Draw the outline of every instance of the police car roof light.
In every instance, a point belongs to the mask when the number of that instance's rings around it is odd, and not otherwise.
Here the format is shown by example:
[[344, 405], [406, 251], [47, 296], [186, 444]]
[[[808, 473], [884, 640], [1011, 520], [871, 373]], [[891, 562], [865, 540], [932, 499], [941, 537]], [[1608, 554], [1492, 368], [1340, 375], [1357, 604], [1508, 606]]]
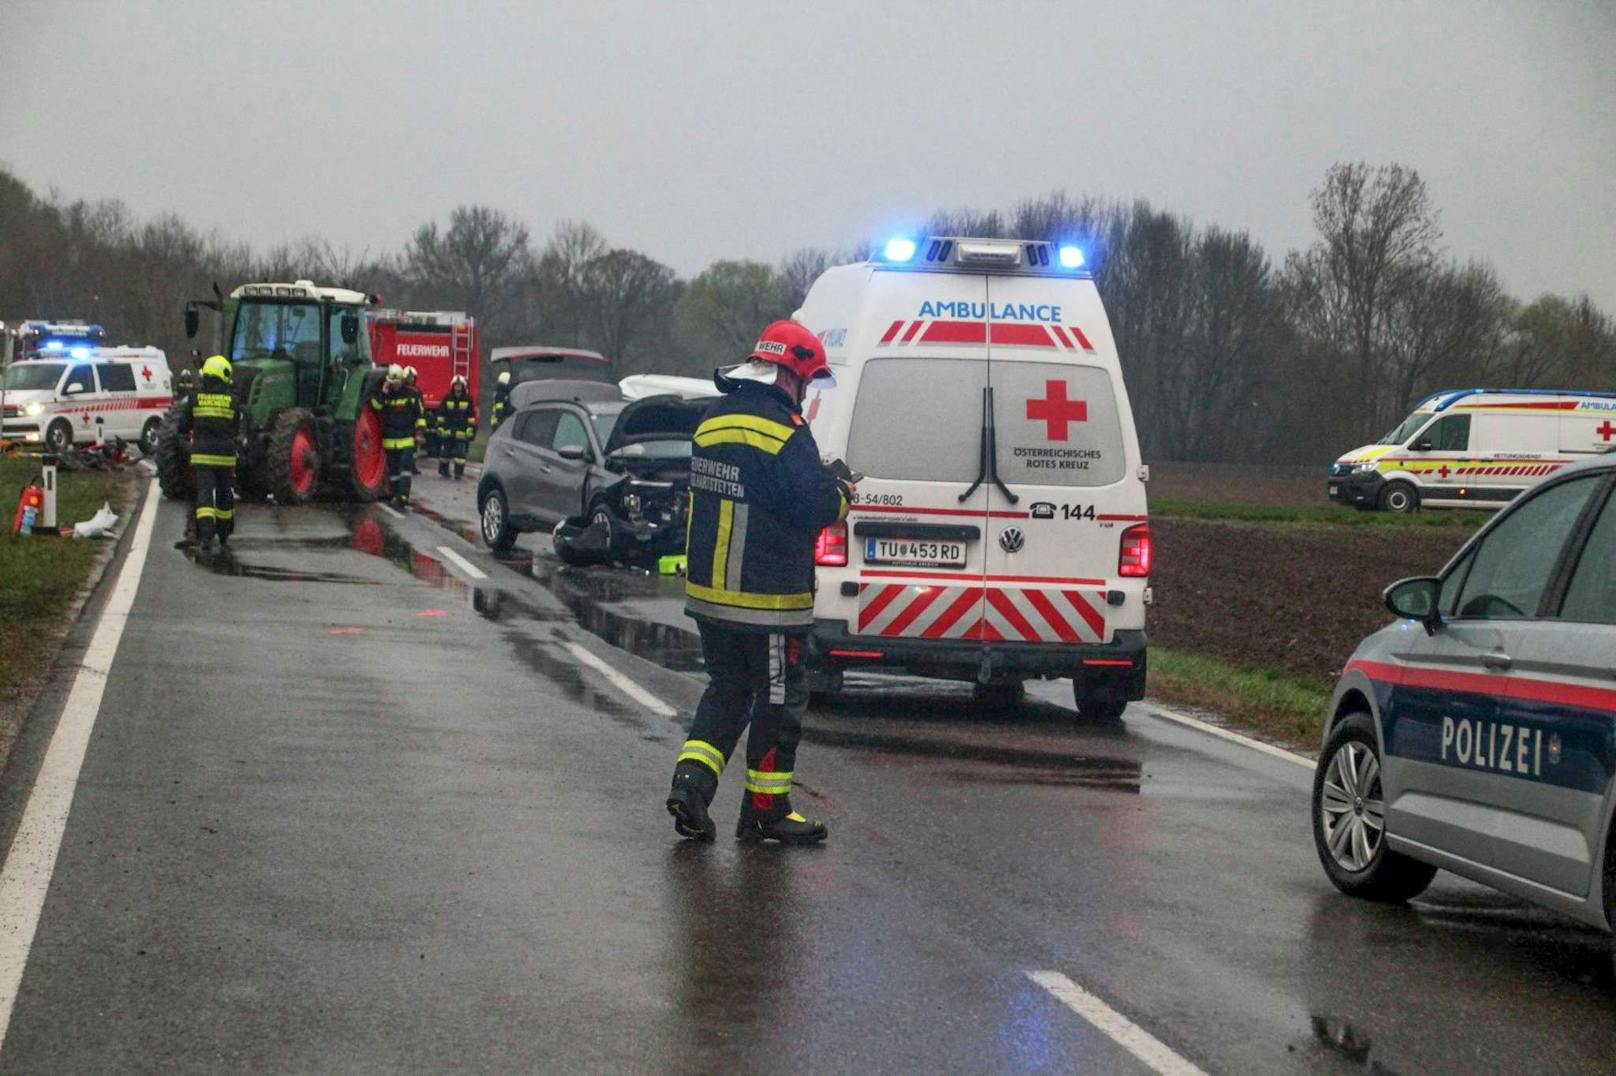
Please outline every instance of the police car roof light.
[[64, 346], [63, 342], [59, 340], [48, 340], [42, 345], [44, 349], [51, 350], [61, 350]]
[[883, 259], [889, 262], [908, 262], [914, 255], [917, 248], [915, 241], [906, 237], [894, 237], [888, 239], [883, 249]]
[[1061, 245], [1058, 254], [1061, 268], [1072, 269], [1081, 268], [1084, 264], [1084, 256], [1082, 250], [1074, 245]]
[[74, 347], [69, 350], [69, 354], [74, 358], [79, 359], [89, 358], [90, 349], [86, 347]]

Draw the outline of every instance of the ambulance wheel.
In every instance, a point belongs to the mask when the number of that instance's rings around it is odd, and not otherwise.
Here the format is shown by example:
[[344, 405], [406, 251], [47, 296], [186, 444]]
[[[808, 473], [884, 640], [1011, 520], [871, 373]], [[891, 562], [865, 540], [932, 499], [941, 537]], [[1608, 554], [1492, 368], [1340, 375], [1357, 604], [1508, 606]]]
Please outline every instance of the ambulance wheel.
[[507, 551], [514, 545], [519, 534], [510, 526], [508, 503], [502, 490], [497, 486], [491, 486], [486, 493], [479, 507], [479, 529], [484, 542], [494, 551]]
[[183, 404], [175, 404], [169, 408], [160, 421], [153, 456], [160, 488], [165, 496], [172, 500], [186, 501], [194, 498], [195, 486], [195, 474], [190, 464], [188, 439], [181, 427]]
[[299, 505], [307, 502], [318, 489], [322, 462], [319, 457], [313, 415], [305, 409], [295, 408], [284, 412], [277, 418], [271, 435], [267, 458], [271, 491], [277, 503], [283, 505]]
[[153, 457], [156, 453], [157, 443], [161, 425], [161, 419], [154, 417], [147, 420], [143, 426], [139, 440], [139, 448], [144, 457]]
[[1416, 512], [1419, 508], [1419, 496], [1417, 491], [1410, 483], [1399, 480], [1387, 484], [1381, 492], [1378, 499], [1379, 507], [1384, 511], [1403, 514]]
[[1117, 722], [1121, 720], [1127, 705], [1127, 700], [1122, 695], [1114, 692], [1087, 687], [1074, 680], [1074, 701], [1080, 716], [1086, 720], [1101, 722]]
[[1316, 849], [1327, 876], [1338, 889], [1351, 896], [1398, 904], [1417, 896], [1429, 886], [1437, 868], [1388, 849], [1385, 844], [1385, 804], [1375, 723], [1371, 715], [1360, 711], [1343, 719], [1332, 733], [1316, 767], [1313, 790], [1312, 821]]
[[973, 698], [978, 707], [990, 711], [998, 712], [1009, 711], [1019, 708], [1025, 695], [1025, 687], [1021, 681], [985, 683], [973, 682]]
[[58, 419], [48, 426], [45, 435], [44, 442], [47, 450], [60, 456], [65, 455], [71, 450], [73, 443], [73, 433], [71, 424], [66, 419]]

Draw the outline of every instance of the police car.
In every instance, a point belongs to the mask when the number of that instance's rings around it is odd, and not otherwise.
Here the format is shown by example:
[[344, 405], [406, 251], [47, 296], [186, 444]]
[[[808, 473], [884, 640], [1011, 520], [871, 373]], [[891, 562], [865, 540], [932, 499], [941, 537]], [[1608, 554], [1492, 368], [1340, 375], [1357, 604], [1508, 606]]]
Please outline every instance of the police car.
[[72, 445], [94, 443], [98, 432], [106, 439], [117, 437], [138, 442], [144, 455], [154, 454], [161, 417], [172, 402], [170, 371], [164, 352], [154, 347], [97, 347], [77, 344], [60, 348], [42, 347], [34, 352], [35, 357], [11, 364], [3, 375], [4, 398], [0, 429], [6, 439], [41, 445], [56, 453], [66, 452]]
[[811, 388], [803, 408], [821, 452], [863, 475], [849, 518], [820, 534], [811, 657], [816, 690], [834, 691], [846, 669], [900, 671], [972, 681], [989, 700], [1013, 698], [1025, 679], [1071, 677], [1081, 713], [1111, 719], [1143, 694], [1150, 543], [1143, 467], [1129, 401], [1105, 311], [1078, 246], [1036, 241], [903, 237], [888, 242], [868, 262], [831, 268], [816, 280], [796, 317], [820, 335], [837, 381], [833, 389]]
[[1347, 665], [1334, 694], [1314, 786], [1313, 821], [1318, 854], [1331, 881], [1346, 893], [1378, 900], [1404, 900], [1420, 894], [1440, 867], [1609, 930], [1616, 907], [1616, 851], [1611, 842], [1616, 765], [1616, 680], [1616, 459], [1596, 459], [1573, 465], [1531, 489], [1471, 539], [1438, 576], [1403, 580], [1386, 589], [1386, 603], [1399, 619], [1364, 640]]

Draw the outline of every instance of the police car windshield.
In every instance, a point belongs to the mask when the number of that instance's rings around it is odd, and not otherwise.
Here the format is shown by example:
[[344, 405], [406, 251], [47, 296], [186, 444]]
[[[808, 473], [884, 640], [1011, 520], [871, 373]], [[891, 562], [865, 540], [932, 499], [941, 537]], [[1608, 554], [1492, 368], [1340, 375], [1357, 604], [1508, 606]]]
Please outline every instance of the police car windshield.
[[4, 388], [14, 391], [53, 389], [58, 382], [65, 367], [63, 363], [31, 361], [11, 365], [5, 372]]
[[1432, 418], [1433, 412], [1416, 411], [1407, 418], [1397, 427], [1378, 442], [1380, 444], [1402, 444], [1408, 441], [1427, 422]]

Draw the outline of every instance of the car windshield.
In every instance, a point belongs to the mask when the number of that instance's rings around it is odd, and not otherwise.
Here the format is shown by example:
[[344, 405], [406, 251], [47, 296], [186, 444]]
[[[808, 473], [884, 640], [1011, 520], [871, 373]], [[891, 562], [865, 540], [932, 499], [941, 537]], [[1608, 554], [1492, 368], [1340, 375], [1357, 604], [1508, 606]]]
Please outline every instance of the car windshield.
[[1380, 440], [1378, 444], [1404, 444], [1432, 417], [1433, 412], [1423, 411], [1416, 411], [1409, 416], [1397, 427]]
[[3, 383], [5, 388], [12, 391], [53, 389], [57, 384], [66, 365], [59, 363], [31, 361], [13, 364], [5, 372]]

